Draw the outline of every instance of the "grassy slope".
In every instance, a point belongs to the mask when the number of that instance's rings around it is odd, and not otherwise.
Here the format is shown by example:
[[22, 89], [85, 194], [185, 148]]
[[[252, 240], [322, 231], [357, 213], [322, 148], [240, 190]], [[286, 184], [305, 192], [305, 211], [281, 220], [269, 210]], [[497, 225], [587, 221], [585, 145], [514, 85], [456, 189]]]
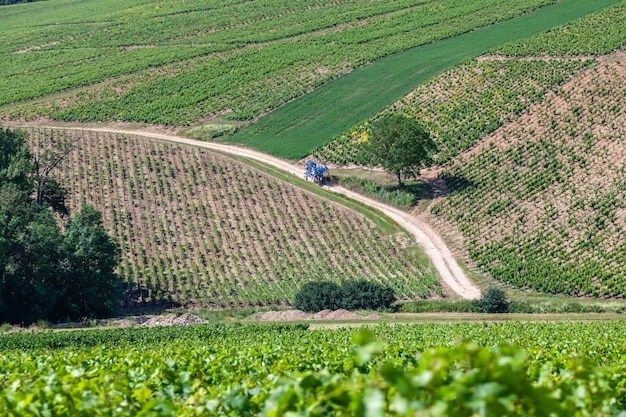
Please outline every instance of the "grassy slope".
[[479, 30], [431, 44], [426, 45], [380, 60], [336, 80], [276, 110], [229, 139], [281, 157], [295, 159], [303, 157], [357, 123], [377, 113], [394, 101], [407, 94], [417, 85], [445, 69], [478, 55], [489, 49], [510, 41], [528, 37], [617, 3], [620, 0], [603, 0], [591, 2], [584, 0], [567, 0], [544, 8], [530, 14]]

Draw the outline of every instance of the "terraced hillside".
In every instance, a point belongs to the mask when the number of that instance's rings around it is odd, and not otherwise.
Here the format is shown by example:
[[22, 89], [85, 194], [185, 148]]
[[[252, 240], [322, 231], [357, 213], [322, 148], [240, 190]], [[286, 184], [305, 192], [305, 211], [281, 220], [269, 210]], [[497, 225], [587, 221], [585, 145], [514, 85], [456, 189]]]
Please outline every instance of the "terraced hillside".
[[368, 279], [391, 285], [403, 299], [442, 294], [437, 279], [423, 261], [410, 237], [404, 233], [385, 235], [367, 218], [239, 162], [201, 149], [128, 136], [90, 132], [30, 129], [31, 140], [39, 148], [61, 143], [73, 143], [75, 148], [64, 161], [59, 173], [62, 182], [69, 187], [70, 207], [76, 207], [85, 203], [93, 204], [103, 212], [105, 225], [120, 244], [122, 251], [121, 275], [127, 280], [130, 306], [136, 303], [193, 306], [249, 306], [290, 303], [300, 284], [312, 280], [329, 280]]

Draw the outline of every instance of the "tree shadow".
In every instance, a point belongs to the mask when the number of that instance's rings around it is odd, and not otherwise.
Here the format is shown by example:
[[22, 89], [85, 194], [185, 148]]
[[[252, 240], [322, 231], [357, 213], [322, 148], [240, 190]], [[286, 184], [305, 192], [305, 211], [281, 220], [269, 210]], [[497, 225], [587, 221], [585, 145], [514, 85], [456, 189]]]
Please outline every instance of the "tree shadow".
[[[160, 314], [170, 309], [174, 309], [182, 307], [180, 303], [173, 301], [172, 296], [169, 292], [149, 285], [145, 285], [141, 288], [135, 287], [125, 290], [120, 309], [120, 313], [126, 315], [151, 314]], [[159, 295], [157, 299], [157, 294]]]
[[418, 200], [428, 199], [432, 199], [434, 195], [434, 191], [432, 186], [428, 181], [422, 182], [423, 181], [416, 182], [412, 181], [407, 183], [406, 181], [402, 188], [397, 185], [386, 187], [387, 190], [391, 192], [398, 191], [402, 191], [407, 192], [411, 194]]
[[461, 192], [468, 189], [474, 188], [475, 184], [470, 180], [465, 177], [460, 175], [444, 174], [439, 178], [433, 179], [436, 180], [443, 181], [443, 185], [446, 187], [445, 195], [453, 194]]

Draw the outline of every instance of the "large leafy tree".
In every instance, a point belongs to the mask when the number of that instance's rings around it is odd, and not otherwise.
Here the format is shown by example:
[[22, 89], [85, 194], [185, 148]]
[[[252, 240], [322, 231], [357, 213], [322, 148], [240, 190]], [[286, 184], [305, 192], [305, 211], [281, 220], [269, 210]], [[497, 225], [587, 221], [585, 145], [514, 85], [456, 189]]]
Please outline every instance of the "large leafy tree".
[[92, 317], [98, 317], [112, 314], [119, 298], [119, 281], [114, 271], [118, 261], [118, 248], [106, 233], [103, 227], [100, 213], [91, 206], [84, 206], [80, 211], [70, 222], [65, 233], [62, 248], [66, 256], [64, 287], [73, 289], [65, 297], [63, 307], [67, 316]]
[[118, 257], [118, 249], [103, 229], [99, 212], [90, 207], [84, 207], [69, 223], [65, 234], [58, 225], [51, 209], [60, 207], [49, 199], [37, 200], [38, 190], [38, 177], [34, 162], [35, 158], [28, 148], [24, 133], [0, 128], [0, 322], [30, 323], [40, 319], [59, 320], [101, 316], [112, 313], [120, 295], [120, 279], [114, 273]]
[[367, 165], [374, 166], [380, 165], [389, 173], [397, 178], [399, 188], [403, 187], [402, 177], [419, 176], [420, 169], [432, 163], [432, 156], [437, 148], [429, 134], [416, 120], [400, 115], [388, 115], [380, 118], [371, 123], [367, 139], [361, 143], [361, 150], [363, 154], [363, 160], [367, 161]]

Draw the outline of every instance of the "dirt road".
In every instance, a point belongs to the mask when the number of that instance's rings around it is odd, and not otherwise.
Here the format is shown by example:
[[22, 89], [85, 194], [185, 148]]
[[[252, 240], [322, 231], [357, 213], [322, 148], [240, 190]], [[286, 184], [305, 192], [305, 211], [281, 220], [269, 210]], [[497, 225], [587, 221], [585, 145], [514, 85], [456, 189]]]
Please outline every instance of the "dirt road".
[[[445, 243], [441, 238], [429, 225], [405, 212], [339, 186], [328, 186], [328, 190], [347, 196], [353, 199], [364, 203], [379, 210], [392, 219], [414, 236], [429, 258], [440, 275], [443, 282], [450, 290], [464, 299], [474, 299], [480, 297], [480, 291], [468, 278], [458, 264]], [[171, 135], [140, 131], [120, 130], [109, 128], [79, 128], [86, 130], [134, 135], [152, 138], [206, 148], [259, 161], [270, 165], [298, 176], [302, 176], [304, 171], [303, 167], [293, 165], [291, 162], [256, 151], [246, 148], [218, 143], [199, 141]]]

